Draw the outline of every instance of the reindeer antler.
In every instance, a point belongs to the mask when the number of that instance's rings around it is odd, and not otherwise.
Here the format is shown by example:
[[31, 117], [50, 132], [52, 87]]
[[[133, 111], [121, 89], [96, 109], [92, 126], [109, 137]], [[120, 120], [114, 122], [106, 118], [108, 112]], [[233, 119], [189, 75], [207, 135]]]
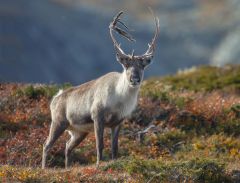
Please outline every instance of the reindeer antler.
[[111, 24], [110, 25], [110, 29], [112, 29], [116, 31], [118, 33], [123, 36], [128, 40], [131, 41], [135, 41], [135, 39], [133, 39], [131, 35], [120, 28], [116, 26], [118, 22], [119, 23], [122, 24], [128, 31], [128, 27], [121, 21], [119, 20], [121, 20], [120, 17], [123, 13], [123, 11], [122, 11], [118, 13]]
[[158, 17], [156, 17], [151, 8], [149, 8], [154, 18], [156, 27], [154, 38], [153, 38], [151, 43], [148, 44], [148, 49], [141, 57], [145, 58], [148, 57], [152, 57], [154, 53], [156, 44], [156, 41], [158, 37], [160, 30], [159, 21]]
[[153, 14], [156, 26], [156, 29], [154, 37], [152, 40], [153, 41], [149, 44], [148, 45], [148, 49], [143, 55], [139, 56], [134, 56], [134, 50], [131, 56], [124, 53], [124, 52], [120, 47], [120, 43], [119, 45], [113, 35], [113, 30], [114, 30], [119, 34], [126, 38], [127, 40], [131, 41], [135, 41], [131, 35], [116, 25], [118, 23], [122, 24], [128, 31], [128, 27], [121, 21], [120, 17], [123, 13], [123, 11], [120, 11], [113, 19], [109, 26], [110, 31], [110, 35], [114, 44], [114, 46], [118, 55], [124, 57], [132, 57], [147, 58], [152, 57], [154, 52], [157, 38], [159, 34], [159, 20], [154, 14], [152, 10], [150, 8], [151, 13]]
[[119, 23], [123, 25], [127, 30], [129, 28], [121, 21], [120, 17], [123, 13], [123, 11], [120, 11], [114, 18], [112, 22], [111, 22], [109, 27], [110, 31], [110, 35], [114, 44], [114, 46], [118, 54], [122, 56], [128, 57], [120, 47], [120, 44], [118, 44], [115, 38], [114, 38], [112, 30], [114, 30], [119, 34], [126, 38], [127, 40], [131, 41], [135, 41], [130, 34], [125, 31], [119, 27], [118, 28], [117, 23]]

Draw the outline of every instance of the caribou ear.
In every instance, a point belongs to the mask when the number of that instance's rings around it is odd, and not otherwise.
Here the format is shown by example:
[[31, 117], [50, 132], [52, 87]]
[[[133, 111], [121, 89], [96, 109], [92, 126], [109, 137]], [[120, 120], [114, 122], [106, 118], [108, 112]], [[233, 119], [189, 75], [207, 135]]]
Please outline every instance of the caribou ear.
[[124, 57], [120, 57], [117, 53], [116, 56], [117, 61], [125, 67], [128, 67], [129, 65], [129, 61], [127, 57], [126, 58]]
[[142, 63], [144, 67], [145, 67], [151, 64], [152, 62], [152, 58], [154, 57], [151, 57], [143, 59]]
[[121, 56], [117, 53], [116, 55], [116, 59], [119, 63], [124, 64], [122, 63], [123, 61], [123, 60]]

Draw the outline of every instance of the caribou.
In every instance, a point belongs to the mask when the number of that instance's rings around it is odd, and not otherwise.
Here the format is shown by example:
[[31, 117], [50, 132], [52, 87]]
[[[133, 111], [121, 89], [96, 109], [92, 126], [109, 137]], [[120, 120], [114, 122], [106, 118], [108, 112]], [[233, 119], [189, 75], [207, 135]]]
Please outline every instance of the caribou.
[[126, 54], [120, 47], [114, 36], [113, 31], [114, 31], [130, 41], [134, 41], [131, 35], [122, 28], [129, 28], [121, 21], [120, 17], [123, 13], [121, 10], [113, 19], [109, 26], [110, 34], [116, 53], [116, 58], [123, 68], [123, 73], [115, 72], [111, 72], [96, 79], [75, 87], [72, 87], [65, 90], [60, 90], [57, 95], [53, 97], [50, 106], [52, 120], [49, 134], [43, 146], [42, 163], [42, 169], [46, 167], [47, 154], [58, 138], [62, 135], [64, 131], [68, 131], [71, 137], [66, 143], [65, 156], [65, 167], [67, 168], [70, 163], [70, 154], [76, 146], [77, 146], [86, 138], [89, 133], [94, 132], [96, 141], [97, 160], [96, 165], [98, 166], [103, 157], [102, 153], [104, 146], [104, 128], [110, 128], [111, 132], [111, 151], [112, 159], [117, 158], [118, 148], [118, 139], [121, 123], [123, 119], [129, 116], [136, 107], [139, 90], [143, 79], [144, 69], [150, 64], [153, 57], [159, 32], [159, 20], [155, 15], [154, 18], [156, 26], [155, 34], [152, 40], [148, 45], [147, 51], [141, 55], [134, 55], [134, 51], [130, 54]]

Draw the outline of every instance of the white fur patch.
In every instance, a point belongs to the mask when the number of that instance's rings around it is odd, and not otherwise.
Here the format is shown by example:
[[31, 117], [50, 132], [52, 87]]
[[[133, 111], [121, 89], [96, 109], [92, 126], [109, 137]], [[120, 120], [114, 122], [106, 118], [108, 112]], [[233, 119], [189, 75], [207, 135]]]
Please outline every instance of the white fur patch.
[[[130, 115], [135, 108], [137, 103], [138, 89], [140, 88], [131, 88], [131, 87], [128, 82], [126, 75], [126, 71], [124, 69], [124, 71], [120, 77], [120, 78], [116, 87], [116, 91], [115, 100], [111, 100], [114, 101], [115, 101], [117, 106], [113, 106], [117, 109], [117, 113], [119, 113], [120, 117], [126, 117]], [[119, 107], [119, 103], [120, 101], [121, 105]]]
[[51, 104], [51, 106], [53, 102], [56, 97], [60, 96], [63, 92], [62, 88], [61, 90], [59, 90], [57, 94], [54, 96], [53, 96]]
[[63, 92], [62, 88], [61, 90], [57, 91], [59, 92], [54, 96], [54, 98], [60, 96]]

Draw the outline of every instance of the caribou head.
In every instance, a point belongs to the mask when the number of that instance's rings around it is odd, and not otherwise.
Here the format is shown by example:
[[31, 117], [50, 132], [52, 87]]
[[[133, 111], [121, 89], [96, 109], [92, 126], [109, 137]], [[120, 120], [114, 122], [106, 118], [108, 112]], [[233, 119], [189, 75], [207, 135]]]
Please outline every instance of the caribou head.
[[132, 54], [125, 54], [123, 50], [120, 48], [120, 44], [118, 44], [113, 34], [113, 30], [124, 37], [128, 40], [131, 41], [135, 41], [130, 34], [125, 31], [116, 25], [119, 23], [123, 25], [127, 30], [129, 28], [121, 21], [120, 17], [123, 13], [121, 10], [114, 18], [109, 27], [110, 29], [110, 35], [112, 39], [116, 53], [116, 57], [118, 62], [120, 62], [124, 69], [124, 72], [131, 87], [135, 87], [139, 86], [143, 78], [144, 68], [145, 70], [146, 66], [150, 64], [154, 54], [156, 43], [157, 38], [159, 34], [159, 20], [155, 15], [154, 18], [156, 26], [155, 34], [152, 40], [148, 45], [148, 49], [147, 50], [144, 54], [140, 55], [134, 55], [134, 51], [133, 49]]

